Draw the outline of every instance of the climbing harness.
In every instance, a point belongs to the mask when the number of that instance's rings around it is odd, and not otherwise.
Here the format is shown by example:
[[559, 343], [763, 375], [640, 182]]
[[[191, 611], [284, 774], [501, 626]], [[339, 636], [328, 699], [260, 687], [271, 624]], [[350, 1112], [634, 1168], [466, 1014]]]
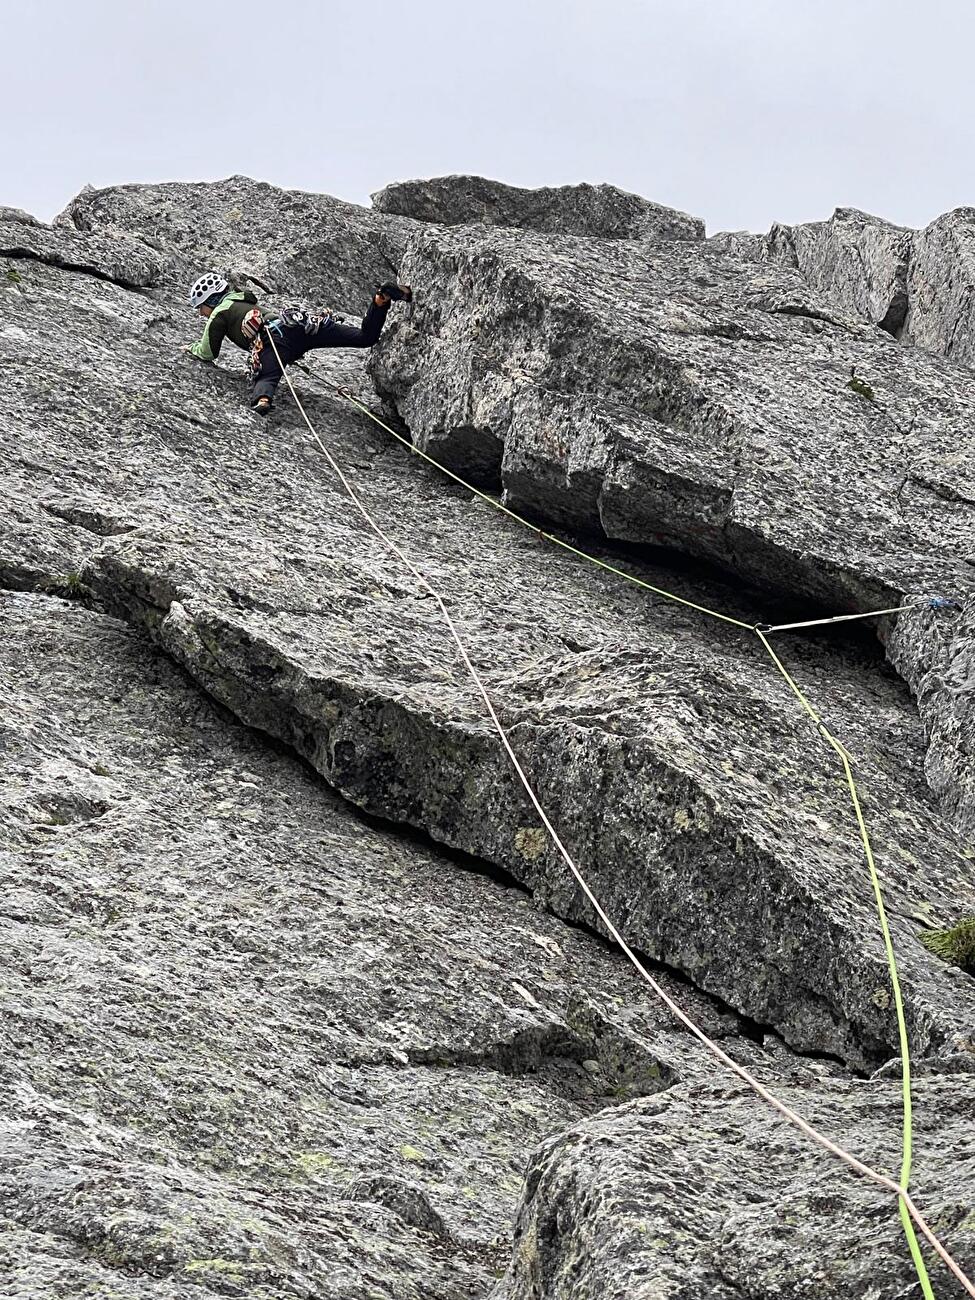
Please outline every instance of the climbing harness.
[[672, 601], [756, 634], [772, 661], [827, 744], [838, 755], [844, 771], [875, 896], [894, 997], [902, 1064], [902, 1163], [899, 1181], [894, 1181], [827, 1137], [779, 1098], [712, 1040], [656, 981], [604, 909], [549, 818], [517, 756], [488, 691], [474, 665], [442, 595], [375, 520], [314, 427], [282, 361], [272, 331], [266, 333], [301, 417], [329, 466], [368, 527], [406, 568], [436, 605], [520, 783], [561, 859], [610, 935], [650, 989], [705, 1048], [779, 1114], [827, 1152], [898, 1199], [901, 1221], [925, 1300], [935, 1300], [915, 1231], [915, 1225], [970, 1297], [975, 1300], [975, 1286], [941, 1242], [911, 1198], [908, 1188], [911, 1170], [912, 1123], [909, 1045], [895, 954], [886, 915], [880, 881], [854, 775], [852, 760], [844, 746], [833, 736], [768, 641], [766, 632], [780, 629], [764, 629], [677, 596], [601, 560], [542, 530], [486, 493], [477, 489], [394, 430], [342, 385], [332, 389], [415, 454], [518, 523], [581, 558]]
[[290, 305], [283, 308], [277, 320], [277, 331], [280, 335], [282, 328], [301, 328], [306, 335], [318, 334], [319, 330], [329, 327], [334, 318], [331, 312], [312, 313], [299, 306]]
[[329, 311], [313, 313], [300, 306], [288, 305], [278, 314], [267, 320], [257, 308], [248, 313], [241, 325], [242, 333], [251, 340], [245, 371], [248, 383], [252, 386], [262, 374], [262, 356], [265, 345], [264, 338], [272, 333], [282, 340], [286, 329], [301, 329], [307, 335], [313, 335], [330, 327], [338, 318]]

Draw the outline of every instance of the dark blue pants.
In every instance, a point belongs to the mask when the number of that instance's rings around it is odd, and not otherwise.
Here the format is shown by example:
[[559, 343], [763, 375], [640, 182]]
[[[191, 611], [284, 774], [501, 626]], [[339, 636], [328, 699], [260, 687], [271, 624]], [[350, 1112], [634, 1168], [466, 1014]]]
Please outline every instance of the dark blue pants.
[[[372, 301], [359, 327], [329, 320], [324, 321], [314, 333], [307, 333], [302, 325], [286, 327], [274, 332], [274, 343], [285, 367], [304, 356], [308, 351], [319, 348], [367, 348], [373, 346], [380, 336], [388, 314], [389, 304], [379, 307]], [[263, 347], [259, 355], [259, 367], [252, 376], [252, 406], [263, 396], [272, 398], [282, 377], [282, 370], [265, 330], [261, 331]]]

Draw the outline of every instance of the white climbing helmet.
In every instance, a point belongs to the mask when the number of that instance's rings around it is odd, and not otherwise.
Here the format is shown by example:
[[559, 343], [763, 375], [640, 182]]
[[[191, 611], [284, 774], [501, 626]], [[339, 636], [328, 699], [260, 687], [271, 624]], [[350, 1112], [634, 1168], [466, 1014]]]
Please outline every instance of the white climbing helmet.
[[192, 285], [189, 295], [189, 305], [194, 308], [199, 308], [213, 295], [217, 293], [224, 293], [229, 287], [227, 281], [215, 272], [209, 271], [200, 276]]

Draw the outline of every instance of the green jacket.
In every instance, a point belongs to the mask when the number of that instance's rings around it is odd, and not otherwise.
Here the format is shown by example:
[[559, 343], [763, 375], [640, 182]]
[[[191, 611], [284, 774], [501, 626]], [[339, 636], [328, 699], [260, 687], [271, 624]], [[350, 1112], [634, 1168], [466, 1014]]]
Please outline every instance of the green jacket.
[[253, 342], [244, 336], [241, 330], [241, 322], [257, 303], [257, 297], [249, 290], [227, 293], [207, 318], [203, 333], [199, 341], [191, 347], [192, 354], [202, 360], [211, 361], [217, 359], [224, 337], [243, 350], [249, 350]]

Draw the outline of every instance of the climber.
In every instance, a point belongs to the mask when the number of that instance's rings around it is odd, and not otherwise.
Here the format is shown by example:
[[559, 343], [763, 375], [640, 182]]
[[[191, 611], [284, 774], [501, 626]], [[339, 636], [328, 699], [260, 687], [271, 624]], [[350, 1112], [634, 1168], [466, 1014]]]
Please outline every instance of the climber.
[[[215, 360], [225, 337], [250, 354], [251, 405], [261, 415], [271, 411], [274, 393], [283, 374], [275, 350], [285, 367], [312, 349], [327, 347], [371, 347], [379, 339], [391, 302], [413, 300], [411, 287], [391, 282], [383, 283], [373, 296], [360, 327], [344, 324], [327, 312], [313, 314], [296, 307], [286, 307], [280, 312], [262, 313], [251, 290], [232, 291], [224, 278], [212, 271], [199, 277], [190, 289], [189, 302], [207, 322], [201, 339], [187, 350], [194, 356], [205, 361]], [[269, 329], [274, 331], [274, 348], [267, 337]]]

